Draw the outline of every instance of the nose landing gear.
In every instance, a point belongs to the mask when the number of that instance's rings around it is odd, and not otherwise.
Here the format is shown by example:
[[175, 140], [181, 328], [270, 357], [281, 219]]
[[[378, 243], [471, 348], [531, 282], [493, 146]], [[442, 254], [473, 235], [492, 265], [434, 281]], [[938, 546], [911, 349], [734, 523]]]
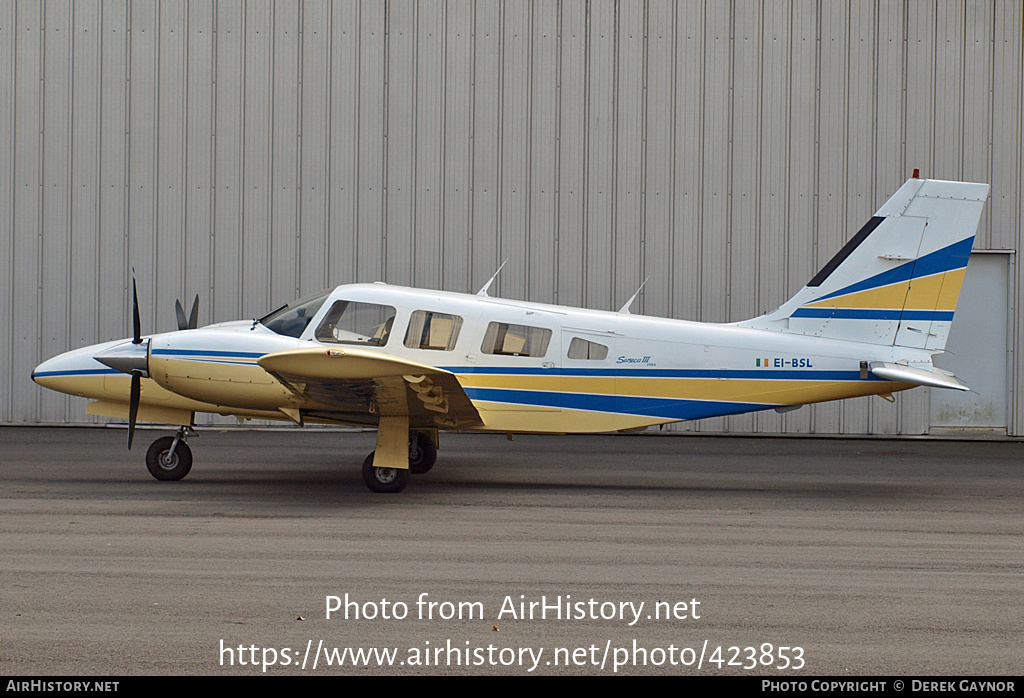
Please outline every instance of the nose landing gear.
[[188, 432], [192, 430], [187, 427], [181, 427], [173, 437], [167, 436], [155, 440], [147, 451], [146, 464], [151, 475], [158, 480], [167, 481], [175, 481], [180, 480], [188, 474], [192, 466], [192, 453], [185, 440]]

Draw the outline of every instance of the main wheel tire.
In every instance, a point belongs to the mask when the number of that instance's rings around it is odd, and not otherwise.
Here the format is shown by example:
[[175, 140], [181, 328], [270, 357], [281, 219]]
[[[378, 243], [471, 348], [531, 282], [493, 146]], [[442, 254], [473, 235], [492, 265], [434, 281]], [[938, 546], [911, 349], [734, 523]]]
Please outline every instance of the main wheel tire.
[[172, 455], [168, 456], [175, 437], [168, 436], [160, 438], [153, 442], [146, 454], [146, 464], [149, 471], [154, 478], [163, 481], [177, 481], [185, 477], [191, 469], [193, 460], [191, 451], [184, 440], [179, 439]]
[[409, 481], [410, 473], [409, 469], [390, 468], [384, 467], [380, 468], [373, 466], [375, 450], [369, 454], [363, 462], [362, 471], [364, 482], [371, 491], [378, 493], [398, 493], [405, 489]]
[[426, 433], [418, 431], [413, 431], [410, 440], [410, 450], [409, 455], [410, 469], [413, 474], [423, 474], [429, 472], [436, 462], [437, 451], [432, 439]]

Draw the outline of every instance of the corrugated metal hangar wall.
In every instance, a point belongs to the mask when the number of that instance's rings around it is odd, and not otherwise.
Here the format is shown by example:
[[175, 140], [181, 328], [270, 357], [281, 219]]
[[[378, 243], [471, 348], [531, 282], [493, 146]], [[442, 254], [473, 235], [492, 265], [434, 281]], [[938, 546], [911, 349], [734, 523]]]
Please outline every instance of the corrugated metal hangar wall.
[[[0, 298], [5, 326], [0, 334], [0, 422], [87, 422], [83, 402], [42, 390], [28, 380], [37, 361], [74, 347], [129, 334], [129, 268], [135, 265], [146, 332], [174, 328], [173, 300], [200, 293], [202, 323], [253, 316], [320, 287], [367, 279], [473, 292], [508, 258], [494, 290], [507, 297], [615, 310], [650, 276], [634, 312], [705, 321], [735, 321], [773, 309], [804, 284], [910, 174], [990, 182], [994, 187], [975, 248], [1017, 250], [1021, 233], [1023, 23], [1019, 0], [877, 1], [564, 0], [332, 2], [4, 0], [0, 4]], [[893, 405], [874, 398], [709, 421], [680, 428], [744, 432], [921, 433], [928, 428], [928, 391], [903, 393]], [[1015, 264], [1010, 279], [1010, 357], [1021, 340], [1020, 288]], [[1021, 378], [1012, 363], [1010, 434], [1024, 433], [1024, 411], [1016, 407]]]

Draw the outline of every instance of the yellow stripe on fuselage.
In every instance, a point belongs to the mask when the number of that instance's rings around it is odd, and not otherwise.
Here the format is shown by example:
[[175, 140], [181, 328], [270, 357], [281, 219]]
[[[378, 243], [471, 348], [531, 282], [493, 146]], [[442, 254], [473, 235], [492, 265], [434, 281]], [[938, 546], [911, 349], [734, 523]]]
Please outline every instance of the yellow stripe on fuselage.
[[529, 433], [602, 433], [638, 429], [653, 425], [670, 423], [678, 420], [641, 415], [633, 415], [560, 408], [513, 405], [482, 400], [473, 400], [484, 424], [480, 426], [466, 428], [467, 431]]

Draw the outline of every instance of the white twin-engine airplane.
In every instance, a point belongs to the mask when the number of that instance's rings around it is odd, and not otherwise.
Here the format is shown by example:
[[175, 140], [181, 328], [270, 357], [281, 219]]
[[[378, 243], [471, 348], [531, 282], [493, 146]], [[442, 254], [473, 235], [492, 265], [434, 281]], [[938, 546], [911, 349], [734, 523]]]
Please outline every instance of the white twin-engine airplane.
[[598, 433], [765, 409], [790, 410], [805, 404], [875, 394], [892, 399], [891, 393], [920, 385], [967, 390], [954, 376], [933, 366], [932, 357], [944, 348], [989, 185], [920, 179], [914, 174], [806, 286], [774, 312], [735, 324], [713, 324], [630, 315], [628, 302], [618, 313], [488, 298], [489, 283], [476, 295], [412, 289], [378, 283], [345, 285], [286, 305], [257, 320], [220, 323], [196, 329], [196, 305], [189, 320], [177, 305], [179, 331], [141, 337], [137, 296], [134, 300], [134, 337], [70, 351], [40, 364], [31, 375], [41, 386], [95, 400], [86, 408], [90, 414], [129, 419], [129, 449], [137, 420], [179, 425], [176, 435], [156, 439], [145, 456], [149, 471], [159, 480], [179, 480], [189, 472], [193, 458], [184, 438], [191, 432], [196, 412], [308, 422], [377, 426], [377, 445], [362, 465], [364, 481], [375, 492], [401, 492], [412, 473], [424, 473], [434, 465], [439, 430], [521, 433]]

